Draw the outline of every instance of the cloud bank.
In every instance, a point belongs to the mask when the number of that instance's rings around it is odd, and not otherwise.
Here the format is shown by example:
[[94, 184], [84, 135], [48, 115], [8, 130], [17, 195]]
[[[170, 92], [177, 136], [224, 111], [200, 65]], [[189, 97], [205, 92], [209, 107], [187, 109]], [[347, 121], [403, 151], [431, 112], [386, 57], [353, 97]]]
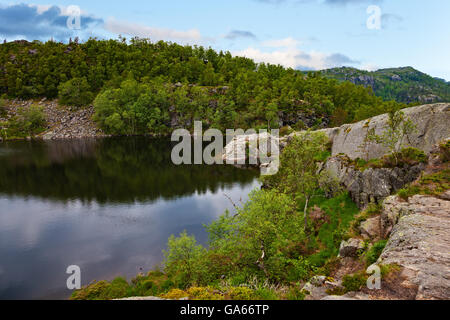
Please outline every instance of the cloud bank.
[[[57, 40], [66, 41], [70, 37], [74, 35], [74, 31], [67, 27], [67, 22], [69, 15], [67, 8], [55, 6], [41, 6], [22, 4], [15, 4], [17, 5], [0, 6], [0, 36], [4, 38], [24, 38], [30, 40], [47, 40], [51, 38]], [[82, 13], [81, 18], [80, 30], [75, 30], [82, 32], [94, 27], [102, 24], [103, 20]]]
[[306, 52], [300, 48], [301, 42], [289, 37], [290, 38], [266, 41], [261, 44], [262, 48], [250, 47], [246, 49], [232, 52], [236, 56], [242, 56], [253, 59], [257, 62], [262, 62], [274, 64], [279, 64], [285, 67], [302, 70], [320, 70], [329, 68], [360, 64], [360, 62], [352, 59], [341, 53], [334, 53], [330, 54], [314, 51]]

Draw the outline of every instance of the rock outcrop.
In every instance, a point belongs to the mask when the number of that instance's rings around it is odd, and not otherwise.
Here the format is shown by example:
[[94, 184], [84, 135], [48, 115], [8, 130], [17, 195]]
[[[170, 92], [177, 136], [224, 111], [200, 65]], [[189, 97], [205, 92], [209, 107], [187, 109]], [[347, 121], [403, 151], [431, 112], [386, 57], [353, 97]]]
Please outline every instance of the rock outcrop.
[[[450, 136], [450, 103], [440, 103], [420, 106], [404, 109], [405, 116], [414, 122], [417, 130], [408, 137], [407, 141], [403, 141], [405, 145], [414, 147], [429, 153], [434, 145]], [[332, 151], [332, 155], [345, 154], [352, 159], [363, 158], [363, 154], [359, 147], [361, 146], [368, 131], [373, 128], [377, 134], [381, 134], [387, 125], [388, 115], [384, 114], [357, 123], [340, 126], [340, 128], [328, 129], [326, 131], [333, 143]], [[376, 144], [372, 144], [369, 149], [369, 158], [380, 158], [389, 152], [383, 145]]]
[[421, 163], [412, 166], [406, 165], [402, 168], [398, 167], [394, 168], [372, 168], [362, 171], [347, 165], [346, 161], [340, 157], [336, 156], [329, 159], [324, 168], [332, 172], [349, 192], [353, 201], [361, 208], [365, 208], [370, 203], [381, 203], [387, 197], [400, 189], [406, 184], [410, 183], [416, 180], [425, 168], [425, 164]]
[[362, 240], [356, 239], [350, 239], [347, 241], [342, 241], [339, 251], [339, 257], [358, 257], [358, 256], [364, 249], [364, 243]]
[[417, 288], [416, 299], [450, 299], [450, 201], [428, 196], [417, 195], [412, 197], [406, 202], [396, 197], [390, 197], [385, 201], [382, 216], [381, 215], [383, 235], [390, 235], [390, 239], [379, 260], [378, 264], [390, 265], [394, 264], [404, 268], [403, 274], [406, 278], [405, 282], [414, 284]]

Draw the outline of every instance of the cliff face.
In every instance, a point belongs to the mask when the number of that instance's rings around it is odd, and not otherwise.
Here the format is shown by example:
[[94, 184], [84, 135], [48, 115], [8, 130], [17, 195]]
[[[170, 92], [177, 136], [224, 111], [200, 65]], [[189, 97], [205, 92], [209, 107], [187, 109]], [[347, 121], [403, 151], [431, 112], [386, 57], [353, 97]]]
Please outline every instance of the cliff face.
[[[406, 146], [414, 147], [429, 153], [434, 145], [450, 136], [450, 103], [433, 104], [420, 106], [404, 109], [405, 116], [412, 120], [416, 126], [416, 131], [408, 137], [407, 141], [403, 141]], [[352, 159], [360, 158], [364, 158], [364, 153], [360, 148], [369, 129], [375, 129], [376, 134], [381, 134], [387, 125], [388, 116], [385, 114], [362, 121], [354, 124], [344, 125], [338, 128], [326, 129], [325, 131], [333, 142], [332, 155], [345, 154]], [[379, 158], [388, 153], [387, 149], [381, 145], [377, 144], [371, 144], [368, 149], [368, 154], [370, 159]]]
[[353, 201], [362, 209], [366, 207], [370, 203], [381, 203], [387, 197], [402, 188], [403, 186], [416, 180], [424, 169], [426, 164], [421, 163], [414, 165], [404, 165], [403, 167], [387, 168], [372, 168], [362, 171], [346, 165], [345, 161], [339, 157], [331, 157], [325, 165], [325, 168], [333, 173], [339, 180], [344, 187], [348, 190]]

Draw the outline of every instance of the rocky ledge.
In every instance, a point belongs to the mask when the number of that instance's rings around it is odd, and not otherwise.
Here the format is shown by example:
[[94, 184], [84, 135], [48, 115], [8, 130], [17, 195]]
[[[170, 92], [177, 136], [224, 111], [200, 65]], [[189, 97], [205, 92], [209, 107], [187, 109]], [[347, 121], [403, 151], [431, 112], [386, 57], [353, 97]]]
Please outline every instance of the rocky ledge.
[[[378, 262], [380, 264], [395, 264], [404, 268], [405, 281], [402, 285], [409, 287], [413, 286], [417, 288], [415, 299], [450, 299], [450, 201], [428, 196], [417, 195], [412, 197], [406, 202], [396, 197], [386, 199], [382, 216], [383, 233], [391, 235], [389, 241]], [[450, 190], [445, 193], [450, 198]]]
[[325, 165], [325, 168], [334, 174], [349, 192], [352, 199], [361, 209], [366, 207], [370, 203], [381, 203], [385, 198], [399, 190], [405, 185], [414, 181], [418, 178], [426, 166], [423, 162], [415, 165], [405, 165], [401, 167], [387, 168], [372, 168], [362, 171], [347, 165], [345, 160], [338, 156], [329, 159]]

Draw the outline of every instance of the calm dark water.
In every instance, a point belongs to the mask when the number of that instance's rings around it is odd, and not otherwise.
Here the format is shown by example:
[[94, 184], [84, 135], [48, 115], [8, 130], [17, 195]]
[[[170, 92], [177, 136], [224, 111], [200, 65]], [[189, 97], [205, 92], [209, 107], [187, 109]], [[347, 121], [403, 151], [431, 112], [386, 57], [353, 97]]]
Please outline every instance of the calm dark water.
[[234, 209], [224, 193], [237, 201], [241, 198], [245, 200], [249, 192], [258, 185], [257, 179], [258, 171], [244, 170], [228, 166], [174, 166], [170, 160], [171, 145], [169, 141], [141, 138], [88, 139], [50, 142], [16, 142], [0, 143], [0, 299], [67, 299], [71, 293], [66, 287], [66, 268], [70, 265], [78, 265], [81, 269], [82, 286], [94, 280], [111, 279], [117, 276], [125, 276], [129, 279], [140, 272], [149, 270], [161, 262], [168, 237], [186, 230], [195, 235], [200, 243], [206, 243], [207, 235], [202, 225], [210, 223], [227, 209]]

